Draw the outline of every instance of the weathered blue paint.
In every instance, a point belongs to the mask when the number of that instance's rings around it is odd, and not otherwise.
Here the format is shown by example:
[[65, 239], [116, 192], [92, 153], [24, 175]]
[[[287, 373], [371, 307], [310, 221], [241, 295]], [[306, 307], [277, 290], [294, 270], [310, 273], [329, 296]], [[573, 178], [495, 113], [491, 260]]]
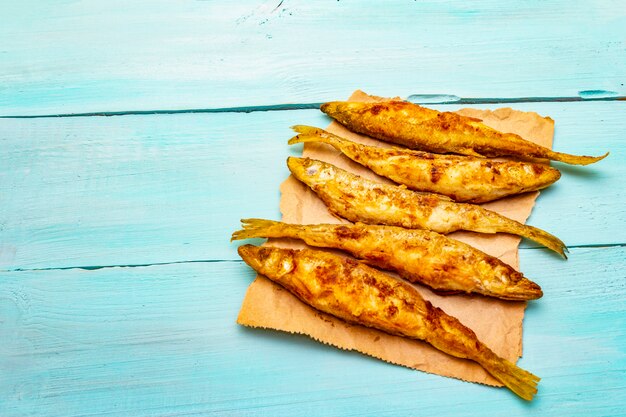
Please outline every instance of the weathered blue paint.
[[[300, 123], [325, 126], [329, 120], [318, 110], [303, 111], [208, 114], [200, 114], [38, 119], [0, 119], [0, 138], [6, 151], [0, 154], [0, 192], [10, 197], [0, 207], [3, 224], [0, 269], [143, 264], [192, 260], [239, 259], [227, 240], [240, 219], [251, 216], [278, 219], [279, 185], [288, 175], [284, 159], [299, 152], [300, 147], [289, 147], [286, 143], [293, 133], [288, 126]], [[618, 225], [626, 223], [623, 180], [626, 176], [625, 149], [622, 135], [626, 128], [623, 103], [594, 102], [590, 103], [544, 103], [520, 104], [515, 107], [552, 116], [556, 122], [555, 149], [584, 154], [601, 154], [610, 149], [612, 155], [598, 164], [582, 168], [554, 164], [563, 170], [563, 178], [539, 198], [529, 222], [560, 236], [569, 246], [626, 244], [626, 231]]]
[[[620, 416], [626, 408], [625, 195], [626, 162], [624, 103], [617, 100], [626, 93], [626, 10], [620, 2], [433, 2], [307, 2], [299, 0], [212, 2], [0, 1], [0, 117], [83, 113], [84, 118], [0, 119], [0, 416], [300, 416], [400, 416], [404, 415], [473, 416]], [[545, 297], [529, 304], [524, 325], [524, 356], [519, 363], [542, 377], [539, 394], [529, 405], [508, 392], [413, 371], [319, 344], [301, 336], [238, 327], [234, 320], [252, 273], [237, 257], [229, 238], [242, 216], [278, 218], [278, 184], [288, 175], [283, 160], [300, 149], [286, 146], [291, 124], [302, 123], [324, 126], [329, 122], [315, 107], [320, 101], [345, 98], [357, 87], [374, 94], [408, 97], [418, 101], [457, 103], [439, 107], [451, 110], [470, 104], [489, 109], [510, 101], [512, 107], [551, 116], [556, 122], [555, 150], [598, 155], [608, 149], [612, 155], [597, 165], [581, 168], [562, 166], [563, 178], [540, 196], [529, 222], [552, 232], [574, 247], [567, 262], [522, 242], [521, 269], [543, 286]], [[97, 118], [93, 113], [125, 114], [129, 112], [150, 113]], [[162, 114], [172, 111], [190, 113], [200, 108], [208, 114]], [[121, 268], [113, 265], [147, 265]]]
[[134, 110], [233, 107], [320, 102], [347, 96], [358, 87], [379, 95], [446, 94], [462, 97], [572, 97], [582, 90], [608, 90], [625, 96], [626, 53], [624, 33], [626, 10], [621, 1], [575, 2], [564, 0], [541, 2], [491, 0], [487, 1], [443, 2], [435, 1], [362, 2], [354, 1], [313, 2], [301, 0], [244, 0], [235, 2], [147, 0], [94, 2], [21, 0], [0, 2], [0, 115], [46, 114]]
[[0, 409], [3, 416], [145, 415], [166, 416], [207, 415], [260, 416], [384, 416], [415, 415], [522, 416], [534, 414], [560, 416], [620, 415], [626, 402], [626, 324], [623, 299], [626, 295], [622, 272], [626, 267], [626, 248], [617, 247], [602, 249], [574, 249], [567, 263], [534, 250], [522, 250], [522, 268], [544, 287], [545, 297], [530, 304], [525, 321], [524, 356], [519, 363], [542, 377], [538, 397], [529, 405], [506, 390], [476, 385], [394, 366], [356, 353], [341, 351], [299, 336], [239, 327], [234, 323], [241, 300], [254, 275], [243, 262], [202, 263], [134, 268], [110, 268], [94, 271], [73, 270], [0, 273], [0, 339]]

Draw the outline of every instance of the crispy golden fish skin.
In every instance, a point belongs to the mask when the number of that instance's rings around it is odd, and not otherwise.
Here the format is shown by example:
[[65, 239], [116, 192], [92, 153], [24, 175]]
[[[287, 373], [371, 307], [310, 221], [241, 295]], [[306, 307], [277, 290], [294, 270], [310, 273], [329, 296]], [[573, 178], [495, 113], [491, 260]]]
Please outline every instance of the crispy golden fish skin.
[[287, 289], [305, 303], [316, 309], [350, 322], [381, 330], [392, 334], [425, 341], [437, 349], [453, 356], [477, 362], [488, 372], [519, 396], [529, 401], [537, 391], [538, 377], [499, 357], [478, 339], [473, 331], [426, 300], [409, 284], [395, 279], [381, 272], [356, 261], [318, 250], [298, 250], [244, 245], [239, 247], [238, 251], [243, 260], [256, 271]]
[[353, 131], [364, 134], [386, 141], [401, 144], [410, 148], [437, 153], [454, 153], [471, 156], [486, 157], [505, 156], [545, 158], [570, 164], [585, 165], [596, 162], [606, 157], [608, 153], [599, 157], [579, 156], [556, 152], [526, 140], [513, 133], [502, 133], [485, 125], [479, 119], [463, 116], [450, 112], [441, 112], [404, 101], [394, 101], [371, 103], [337, 101], [323, 104], [320, 110]]
[[413, 190], [431, 192], [446, 195], [458, 202], [482, 203], [521, 193], [543, 189], [558, 180], [561, 175], [557, 169], [538, 163], [511, 161], [494, 161], [476, 157], [436, 154], [406, 149], [369, 146], [350, 141], [319, 128], [299, 125], [291, 127], [300, 134], [290, 140], [289, 144], [308, 142], [320, 142], [329, 144], [352, 160], [369, 168], [378, 175], [388, 178]]
[[369, 224], [378, 224], [430, 230], [444, 234], [460, 230], [465, 230], [483, 233], [494, 233], [501, 232], [519, 235], [528, 238], [553, 250], [565, 257], [565, 244], [554, 236], [540, 229], [520, 223], [499, 214], [476, 205], [455, 202], [447, 197], [436, 194], [411, 191], [401, 187], [374, 182], [350, 173], [326, 162], [305, 158], [289, 157], [286, 164], [294, 177], [309, 186], [327, 206], [330, 212], [353, 222], [361, 222]]
[[341, 249], [373, 266], [398, 272], [400, 276], [411, 282], [418, 282], [440, 291], [453, 292], [475, 293], [507, 300], [531, 300], [539, 298], [543, 295], [541, 287], [507, 264], [464, 243], [431, 231], [388, 226], [358, 224], [325, 224], [301, 225], [261, 219], [242, 219], [243, 229], [233, 233], [232, 240], [238, 240], [252, 238], [299, 238], [311, 246]]

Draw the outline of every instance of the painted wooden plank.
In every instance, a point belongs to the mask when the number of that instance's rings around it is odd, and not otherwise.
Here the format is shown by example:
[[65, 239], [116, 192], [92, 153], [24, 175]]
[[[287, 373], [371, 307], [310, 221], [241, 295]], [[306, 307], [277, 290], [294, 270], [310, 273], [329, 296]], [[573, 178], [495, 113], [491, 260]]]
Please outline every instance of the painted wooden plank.
[[583, 89], [625, 95], [626, 51], [625, 45], [626, 11], [621, 1], [585, 2], [468, 1], [459, 3], [433, 1], [405, 2], [309, 2], [302, 0], [251, 0], [232, 2], [147, 1], [66, 1], [42, 2], [28, 0], [0, 3], [0, 115], [49, 114], [101, 111], [234, 107], [275, 104], [319, 102], [346, 96], [357, 87], [381, 95], [446, 94], [468, 97], [576, 96]]
[[[225, 243], [244, 217], [278, 218], [279, 184], [289, 175], [284, 162], [288, 155], [298, 153], [300, 148], [287, 146], [286, 141], [293, 134], [287, 127], [299, 123], [323, 126], [329, 122], [319, 111], [302, 111], [174, 115], [0, 120], [0, 220], [0, 269], [145, 264], [191, 260], [237, 259], [237, 254]], [[610, 149], [611, 156], [599, 164], [583, 168], [563, 167], [564, 177], [541, 196], [530, 222], [559, 236], [569, 245], [601, 245], [626, 243], [623, 179], [626, 175], [624, 140], [624, 103], [538, 103], [515, 106], [523, 110], [535, 110], [556, 119], [556, 149], [585, 154], [599, 154]]]
[[3, 417], [24, 416], [134, 415], [169, 416], [197, 415], [262, 416], [382, 416], [415, 415], [520, 416], [525, 415], [560, 416], [621, 415], [626, 407], [626, 322], [624, 274], [626, 267], [626, 247], [574, 249], [567, 264], [534, 250], [521, 250], [522, 267], [543, 286], [545, 297], [529, 305], [524, 325], [524, 357], [519, 363], [542, 377], [538, 397], [529, 405], [505, 390], [476, 385], [401, 368], [355, 353], [340, 351], [299, 336], [241, 328], [234, 321], [247, 285], [253, 280], [253, 272], [241, 262], [190, 263], [136, 268], [107, 268], [95, 271], [72, 270], [0, 272], [0, 413]]

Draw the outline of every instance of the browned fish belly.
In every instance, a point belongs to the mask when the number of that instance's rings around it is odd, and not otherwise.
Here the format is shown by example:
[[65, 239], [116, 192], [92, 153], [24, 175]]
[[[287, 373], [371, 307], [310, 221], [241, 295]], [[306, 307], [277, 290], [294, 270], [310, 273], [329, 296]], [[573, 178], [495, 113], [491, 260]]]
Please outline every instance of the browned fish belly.
[[321, 110], [351, 130], [386, 141], [401, 144], [410, 148], [437, 153], [454, 153], [479, 157], [512, 156], [524, 158], [545, 158], [570, 164], [587, 165], [603, 159], [608, 153], [599, 157], [579, 156], [556, 152], [526, 140], [513, 133], [502, 133], [483, 124], [479, 119], [463, 116], [449, 112], [441, 112], [404, 101], [393, 101], [374, 103], [350, 102], [335, 101], [323, 104]]
[[422, 298], [412, 286], [358, 262], [321, 251], [311, 250], [295, 250], [245, 245], [238, 248], [243, 260], [259, 273], [281, 285], [307, 304], [319, 310], [350, 322], [378, 329], [392, 334], [425, 341], [441, 351], [456, 357], [475, 361], [493, 376], [522, 398], [530, 401], [536, 392], [539, 378], [498, 356], [485, 345], [479, 341], [474, 332], [452, 317]]
[[514, 234], [532, 239], [564, 256], [565, 245], [556, 237], [540, 229], [522, 224], [496, 213], [471, 204], [457, 203], [448, 198], [437, 194], [416, 192], [399, 187], [370, 181], [324, 162], [307, 158], [289, 157], [286, 163], [294, 177], [306, 184], [321, 198], [331, 212], [350, 221], [430, 230], [445, 234], [460, 230], [466, 230], [484, 233], [494, 233], [501, 232]]
[[451, 155], [442, 155], [406, 149], [369, 146], [353, 142], [318, 128], [306, 126], [293, 126], [299, 135], [290, 140], [289, 144], [305, 142], [322, 142], [331, 145], [352, 160], [369, 168], [377, 174], [404, 185], [413, 190], [432, 192], [448, 196], [458, 202], [483, 203], [511, 195], [542, 189], [560, 179], [560, 173], [557, 169], [538, 163], [511, 161], [494, 161], [483, 158]]
[[471, 293], [476, 293], [508, 300], [527, 300], [536, 299], [542, 296], [541, 288], [535, 283], [529, 280], [509, 265], [466, 244], [431, 231], [388, 226], [357, 224], [333, 224], [299, 225], [260, 219], [242, 219], [243, 229], [233, 234], [232, 240], [255, 238], [294, 238], [301, 239], [311, 246], [335, 248], [344, 250], [370, 264], [384, 269], [396, 271], [401, 276], [411, 282], [419, 282], [436, 290]]

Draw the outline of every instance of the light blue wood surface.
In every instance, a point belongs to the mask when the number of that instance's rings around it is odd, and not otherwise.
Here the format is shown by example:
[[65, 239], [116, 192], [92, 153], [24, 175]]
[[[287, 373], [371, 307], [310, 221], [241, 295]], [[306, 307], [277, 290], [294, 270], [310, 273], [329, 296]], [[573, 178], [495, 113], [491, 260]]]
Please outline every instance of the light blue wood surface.
[[[280, 218], [278, 185], [289, 175], [284, 159], [300, 152], [301, 147], [290, 147], [285, 143], [294, 133], [287, 127], [299, 123], [326, 126], [330, 120], [317, 110], [212, 114], [152, 115], [109, 117], [22, 119], [0, 119], [0, 134], [8, 151], [0, 154], [1, 191], [10, 198], [0, 206], [0, 218], [4, 219], [0, 267], [9, 269], [146, 264], [195, 260], [238, 260], [234, 247], [227, 243], [231, 232], [239, 228], [239, 218], [252, 217]], [[590, 103], [539, 103], [515, 104], [516, 108], [549, 115], [556, 120], [555, 149], [585, 154], [601, 154], [608, 150], [612, 152], [610, 157], [595, 165], [583, 168], [554, 164], [563, 170], [563, 179], [543, 193], [529, 222], [552, 232], [571, 246], [626, 244], [626, 230], [616, 225], [626, 224], [625, 198], [626, 158], [624, 103], [594, 102]], [[459, 106], [440, 106], [453, 110]]]
[[259, 105], [320, 102], [347, 96], [357, 87], [379, 95], [448, 94], [464, 97], [577, 97], [580, 91], [604, 90], [625, 96], [626, 53], [624, 34], [626, 11], [622, 1], [500, 1], [370, 1], [366, 5], [359, 1], [247, 0], [233, 2], [148, 0], [122, 1], [48, 1], [24, 0], [0, 2], [0, 115], [48, 114], [109, 111], [241, 107]]
[[620, 415], [626, 402], [626, 385], [624, 363], [626, 331], [623, 276], [616, 272], [625, 270], [626, 249], [621, 247], [573, 249], [568, 263], [535, 250], [522, 250], [522, 268], [542, 285], [546, 297], [530, 304], [525, 320], [524, 357], [519, 364], [542, 376], [539, 395], [530, 405], [507, 391], [449, 379], [399, 367], [357, 354], [321, 345], [305, 337], [239, 327], [234, 322], [243, 296], [254, 275], [242, 262], [192, 263], [134, 268], [107, 268], [95, 271], [65, 270], [1, 273], [0, 310], [2, 314], [0, 356], [0, 405], [3, 416], [54, 415], [203, 415], [274, 416], [283, 415], [368, 416], [431, 415], [522, 416], [532, 414], [563, 416]]
[[[623, 416], [626, 409], [626, 210], [625, 102], [606, 100], [626, 93], [626, 8], [618, 1], [578, 2], [364, 2], [246, 1], [228, 3], [209, 1], [56, 1], [0, 2], [0, 116], [211, 109], [235, 109], [221, 113], [128, 115], [116, 117], [0, 118], [0, 416], [291, 416], [492, 416]], [[238, 258], [229, 237], [243, 216], [278, 218], [279, 184], [288, 175], [283, 160], [301, 149], [287, 146], [291, 124], [302, 123], [325, 126], [329, 120], [317, 110], [239, 112], [291, 103], [294, 108], [348, 96], [356, 87], [379, 95], [446, 94], [483, 100], [505, 96], [515, 103], [476, 105], [481, 108], [512, 107], [551, 116], [556, 121], [555, 150], [589, 154], [612, 153], [605, 161], [583, 168], [562, 166], [563, 178], [540, 196], [529, 223], [555, 233], [573, 249], [567, 262], [525, 241], [520, 252], [521, 270], [541, 284], [546, 296], [530, 304], [524, 323], [524, 355], [519, 364], [542, 377], [538, 396], [529, 405], [506, 391], [417, 372], [319, 344], [304, 337], [242, 328], [234, 320], [253, 273]], [[551, 101], [582, 96], [601, 102], [521, 102], [525, 96]], [[457, 110], [461, 105], [439, 105], [441, 109]]]

